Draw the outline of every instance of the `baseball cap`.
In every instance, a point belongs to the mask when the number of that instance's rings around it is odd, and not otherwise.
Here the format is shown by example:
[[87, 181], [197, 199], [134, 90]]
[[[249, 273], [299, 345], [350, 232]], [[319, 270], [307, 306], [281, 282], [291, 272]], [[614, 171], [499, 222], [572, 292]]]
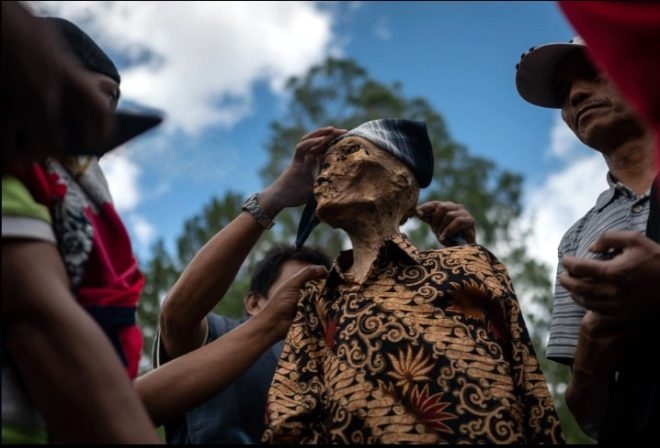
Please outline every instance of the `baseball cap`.
[[530, 103], [541, 107], [558, 108], [562, 106], [554, 81], [555, 72], [558, 64], [567, 55], [575, 51], [580, 51], [588, 61], [585, 49], [585, 44], [581, 37], [577, 36], [567, 42], [561, 43], [552, 43], [530, 48], [527, 52], [523, 53], [520, 61], [516, 66], [516, 86], [521, 97]]

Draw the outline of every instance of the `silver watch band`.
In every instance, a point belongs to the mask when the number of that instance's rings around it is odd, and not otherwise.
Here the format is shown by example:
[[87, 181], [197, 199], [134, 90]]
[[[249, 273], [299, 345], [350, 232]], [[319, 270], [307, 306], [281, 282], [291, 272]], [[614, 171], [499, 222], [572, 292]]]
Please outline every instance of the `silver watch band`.
[[242, 210], [246, 211], [252, 215], [252, 216], [263, 229], [269, 229], [273, 227], [275, 223], [266, 213], [261, 207], [258, 202], [259, 193], [254, 193], [243, 203]]

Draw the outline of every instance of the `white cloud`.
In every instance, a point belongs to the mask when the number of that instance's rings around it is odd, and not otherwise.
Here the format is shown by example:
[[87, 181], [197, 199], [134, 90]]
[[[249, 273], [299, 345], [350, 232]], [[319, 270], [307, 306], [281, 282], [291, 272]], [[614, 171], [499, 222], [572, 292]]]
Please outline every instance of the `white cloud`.
[[254, 82], [264, 82], [275, 92], [279, 94], [287, 77], [304, 73], [310, 65], [320, 62], [329, 52], [337, 54], [338, 49], [332, 47], [333, 8], [319, 6], [316, 2], [98, 2], [87, 1], [70, 2], [29, 2], [45, 13], [63, 17], [78, 23], [106, 49], [129, 59], [128, 67], [122, 69], [122, 91], [124, 96], [140, 103], [164, 110], [167, 115], [165, 129], [196, 134], [207, 127], [216, 125], [231, 126], [251, 113]]
[[523, 215], [523, 226], [531, 226], [532, 232], [528, 244], [530, 254], [555, 269], [557, 261], [557, 248], [563, 234], [570, 226], [593, 206], [599, 194], [608, 187], [606, 180], [607, 167], [601, 154], [583, 145], [574, 135], [557, 114], [550, 132], [550, 141], [547, 151], [551, 157], [555, 157], [564, 162], [562, 167], [557, 171], [549, 174], [541, 184], [528, 190], [525, 199], [525, 209]]
[[135, 234], [139, 250], [142, 254], [147, 250], [152, 242], [156, 232], [153, 225], [141, 215], [135, 214], [129, 214], [129, 221]]
[[374, 28], [374, 34], [379, 38], [384, 41], [391, 40], [393, 33], [388, 24], [387, 18], [381, 16], [378, 20]]
[[134, 249], [143, 254], [147, 252], [156, 232], [154, 226], [145, 218], [136, 211], [142, 199], [139, 181], [141, 170], [138, 165], [131, 160], [121, 147], [105, 155], [100, 159], [100, 164], [106, 177], [108, 184], [116, 209], [123, 219], [133, 238]]
[[[331, 2], [248, 2], [48, 1], [32, 1], [27, 3], [38, 13], [66, 18], [78, 24], [113, 57], [121, 72], [122, 99], [163, 110], [167, 117], [160, 129], [172, 133], [178, 131], [194, 136], [211, 127], [230, 127], [251, 114], [256, 83], [264, 83], [274, 94], [282, 94], [285, 81], [291, 76], [302, 75], [312, 65], [320, 62], [329, 54], [339, 57], [342, 53], [342, 44], [335, 40], [332, 32], [337, 6]], [[137, 213], [147, 194], [140, 189], [141, 170], [135, 157], [132, 161], [125, 150], [117, 149], [103, 157], [101, 165], [106, 174], [115, 205], [138, 244], [144, 246], [154, 237], [154, 227]], [[198, 157], [177, 159], [176, 166], [183, 176], [199, 175]], [[170, 150], [168, 135], [150, 141], [152, 154]], [[158, 162], [166, 165], [171, 158], [165, 157]]]
[[120, 148], [103, 156], [100, 161], [100, 165], [104, 172], [117, 210], [121, 213], [130, 211], [136, 208], [140, 201], [139, 187], [138, 182], [141, 169], [128, 158]]

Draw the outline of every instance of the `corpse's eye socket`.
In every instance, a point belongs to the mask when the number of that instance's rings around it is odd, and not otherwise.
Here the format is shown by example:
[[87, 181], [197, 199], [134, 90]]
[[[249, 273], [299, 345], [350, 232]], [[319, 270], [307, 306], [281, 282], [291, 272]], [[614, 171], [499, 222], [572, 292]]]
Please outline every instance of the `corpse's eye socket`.
[[369, 152], [365, 146], [361, 145], [358, 143], [351, 143], [342, 148], [342, 153], [345, 155], [349, 155], [357, 152], [361, 150], [362, 150], [367, 154], [369, 154]]

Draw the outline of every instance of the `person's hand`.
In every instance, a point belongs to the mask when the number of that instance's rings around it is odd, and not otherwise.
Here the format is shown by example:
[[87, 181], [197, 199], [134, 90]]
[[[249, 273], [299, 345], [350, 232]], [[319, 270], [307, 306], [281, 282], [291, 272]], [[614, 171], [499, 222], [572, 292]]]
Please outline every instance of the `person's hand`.
[[639, 233], [631, 231], [614, 231], [605, 233], [590, 246], [590, 251], [603, 254], [613, 251], [618, 254], [610, 259], [590, 259], [565, 256], [562, 260], [565, 270], [559, 277], [560, 284], [569, 291], [574, 301], [585, 308], [603, 315], [636, 320], [656, 316], [660, 308], [660, 245]]
[[451, 238], [460, 233], [465, 239], [467, 243], [472, 244], [476, 242], [475, 220], [463, 205], [454, 203], [449, 201], [430, 201], [420, 205], [417, 209], [417, 216], [423, 221], [430, 225], [434, 233], [438, 239], [443, 245], [448, 246], [454, 245]]
[[631, 321], [621, 317], [604, 315], [591, 311], [587, 311], [581, 322], [578, 343], [573, 363], [573, 369], [582, 371], [597, 376], [603, 377], [613, 372], [622, 365], [629, 347], [633, 340], [642, 335], [640, 326]]
[[58, 156], [64, 154], [68, 148], [80, 145], [91, 145], [109, 133], [115, 121], [108, 100], [86, 75], [86, 71], [70, 50], [64, 40], [50, 24], [34, 16], [18, 2], [2, 2], [2, 100], [1, 127], [3, 163], [24, 160], [39, 160], [50, 155]]
[[295, 316], [297, 304], [301, 296], [302, 290], [306, 282], [327, 276], [328, 270], [323, 265], [308, 265], [299, 271], [286, 281], [282, 282], [278, 288], [274, 291], [264, 307], [253, 319], [264, 319], [275, 328], [275, 334], [279, 336], [276, 340], [284, 338], [292, 321]]
[[260, 194], [259, 199], [260, 205], [273, 218], [281, 209], [302, 205], [308, 200], [312, 193], [314, 179], [317, 173], [320, 160], [326, 152], [329, 143], [339, 136], [348, 131], [344, 129], [338, 129], [331, 126], [327, 126], [315, 130], [303, 136], [296, 146], [292, 160], [287, 167], [273, 183]]

